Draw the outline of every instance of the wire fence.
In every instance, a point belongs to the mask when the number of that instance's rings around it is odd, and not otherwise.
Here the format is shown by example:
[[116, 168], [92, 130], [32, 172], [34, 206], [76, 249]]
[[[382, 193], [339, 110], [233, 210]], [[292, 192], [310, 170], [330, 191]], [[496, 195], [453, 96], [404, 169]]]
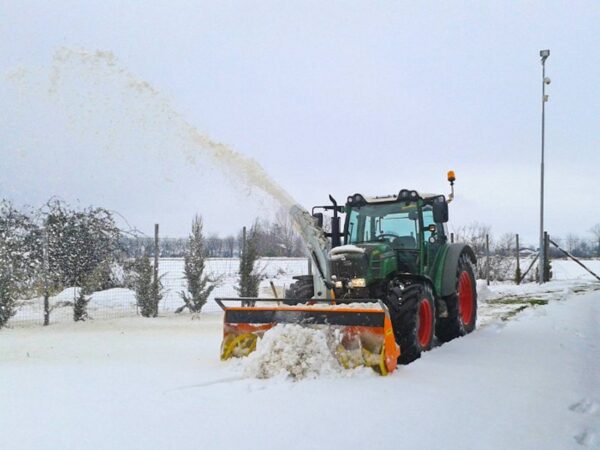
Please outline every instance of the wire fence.
[[[517, 235], [514, 245], [501, 251], [496, 248], [490, 248], [488, 235], [482, 235], [481, 243], [470, 242], [477, 256], [477, 263], [475, 267], [476, 278], [491, 281], [515, 282], [519, 273], [523, 282], [536, 281], [536, 264], [537, 252], [520, 248]], [[73, 307], [79, 292], [78, 287], [69, 287], [49, 297], [49, 308], [45, 308], [43, 297], [28, 298], [19, 300], [16, 314], [9, 321], [10, 326], [40, 325], [44, 323], [45, 312], [49, 312], [49, 323], [73, 321]], [[294, 280], [294, 276], [309, 274], [309, 263], [307, 258], [282, 257], [260, 258], [257, 263], [257, 270], [262, 276], [258, 296], [273, 298], [283, 298], [286, 290]], [[90, 294], [87, 306], [88, 320], [114, 319], [140, 316], [135, 293], [129, 286], [123, 273], [119, 284], [109, 289], [96, 291]], [[184, 259], [180, 257], [158, 257], [158, 274], [163, 286], [163, 297], [159, 304], [159, 316], [172, 315], [183, 306], [182, 293], [186, 291], [187, 284], [184, 274]], [[202, 313], [215, 313], [221, 311], [214, 299], [218, 297], [238, 297], [237, 287], [239, 274], [239, 258], [235, 257], [206, 258], [205, 274], [216, 280], [217, 285], [203, 309]], [[562, 279], [589, 277], [584, 271], [558, 259], [552, 259], [553, 276]], [[163, 240], [153, 251], [163, 254]], [[599, 260], [590, 261], [594, 270], [598, 271]], [[153, 252], [148, 252], [151, 263], [154, 264]], [[125, 271], [122, 264], [115, 269]]]
[[[259, 294], [263, 297], [283, 297], [286, 289], [293, 281], [294, 276], [308, 274], [308, 258], [260, 258], [257, 263], [257, 271], [262, 274]], [[134, 291], [125, 287], [117, 287], [90, 294], [87, 310], [89, 319], [94, 320], [133, 317], [139, 315]], [[171, 315], [183, 305], [181, 294], [186, 288], [186, 281], [184, 277], [184, 258], [159, 258], [158, 272], [163, 286], [163, 297], [159, 305], [159, 316]], [[217, 297], [234, 297], [239, 296], [235, 288], [238, 281], [239, 258], [207, 258], [205, 273], [215, 279], [217, 284], [202, 312], [211, 313], [221, 311], [213, 299]], [[42, 325], [44, 321], [44, 297], [38, 297], [19, 301], [17, 313], [9, 321], [10, 326], [33, 325]], [[78, 288], [70, 287], [49, 298], [50, 308], [50, 323], [73, 321], [73, 304], [78, 292]]]

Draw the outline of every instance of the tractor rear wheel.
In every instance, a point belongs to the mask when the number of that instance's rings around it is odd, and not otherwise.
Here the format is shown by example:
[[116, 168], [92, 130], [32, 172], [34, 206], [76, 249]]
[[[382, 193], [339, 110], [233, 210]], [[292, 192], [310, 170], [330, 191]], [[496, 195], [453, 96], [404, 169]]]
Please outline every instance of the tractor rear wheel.
[[396, 341], [400, 347], [401, 354], [397, 361], [401, 364], [407, 364], [419, 358], [422, 352], [432, 348], [435, 325], [435, 309], [433, 297], [429, 288], [419, 285], [412, 285], [403, 290], [398, 287], [390, 289], [386, 303], [389, 310]]
[[294, 277], [297, 281], [291, 284], [289, 288], [285, 290], [285, 298], [290, 300], [284, 300], [284, 304], [292, 305], [300, 303], [304, 303], [313, 297], [314, 293], [314, 284], [312, 275], [303, 275]]
[[448, 314], [447, 318], [439, 318], [437, 322], [436, 335], [440, 342], [447, 342], [457, 337], [463, 336], [473, 331], [476, 327], [477, 309], [477, 296], [475, 276], [470, 262], [466, 254], [461, 254], [459, 261], [457, 271], [456, 292], [450, 296], [445, 298], [447, 304]]

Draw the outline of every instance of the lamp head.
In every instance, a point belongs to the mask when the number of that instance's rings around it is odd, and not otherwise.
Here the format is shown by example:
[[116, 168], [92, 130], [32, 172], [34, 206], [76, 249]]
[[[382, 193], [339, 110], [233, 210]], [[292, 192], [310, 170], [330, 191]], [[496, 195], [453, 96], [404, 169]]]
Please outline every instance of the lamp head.
[[548, 49], [544, 50], [541, 50], [540, 52], [540, 56], [542, 60], [542, 63], [544, 63], [547, 58], [548, 58], [550, 54], [550, 50]]

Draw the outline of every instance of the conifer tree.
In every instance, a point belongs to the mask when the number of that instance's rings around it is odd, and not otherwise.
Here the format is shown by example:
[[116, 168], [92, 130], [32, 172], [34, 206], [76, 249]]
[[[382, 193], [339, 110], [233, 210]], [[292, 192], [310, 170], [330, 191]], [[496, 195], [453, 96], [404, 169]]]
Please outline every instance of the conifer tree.
[[199, 313], [208, 300], [210, 295], [217, 285], [217, 280], [208, 275], [204, 274], [206, 267], [205, 263], [206, 257], [206, 242], [203, 232], [203, 221], [201, 216], [197, 215], [193, 220], [192, 225], [192, 230], [188, 239], [188, 247], [184, 259], [184, 274], [187, 284], [187, 292], [183, 291], [180, 294], [185, 304], [175, 311], [180, 312], [187, 307], [193, 313]]
[[89, 302], [90, 298], [86, 293], [87, 289], [83, 286], [78, 289], [76, 297], [73, 304], [73, 321], [84, 321], [89, 318], [87, 311], [87, 306]]
[[154, 271], [146, 252], [144, 251], [142, 255], [137, 258], [134, 262], [133, 267], [134, 276], [133, 283], [137, 305], [142, 316], [147, 317], [157, 317], [158, 313], [158, 306], [163, 296], [163, 286], [161, 281], [161, 277], [154, 279]]
[[240, 297], [258, 297], [259, 284], [263, 276], [257, 269], [255, 264], [259, 257], [257, 249], [257, 241], [260, 235], [260, 226], [256, 222], [250, 230], [242, 246], [239, 265], [239, 281], [236, 289]]

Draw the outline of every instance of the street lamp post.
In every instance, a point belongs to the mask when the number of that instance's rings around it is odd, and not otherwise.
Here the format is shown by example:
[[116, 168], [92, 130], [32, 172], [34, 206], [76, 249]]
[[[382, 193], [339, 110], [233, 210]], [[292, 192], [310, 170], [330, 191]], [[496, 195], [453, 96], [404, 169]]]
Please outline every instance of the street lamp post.
[[548, 99], [545, 93], [545, 86], [550, 83], [550, 79], [545, 77], [545, 62], [550, 54], [550, 50], [541, 50], [540, 53], [542, 68], [542, 116], [541, 139], [541, 177], [540, 200], [540, 224], [539, 247], [539, 282], [541, 285], [544, 281], [544, 275], [547, 255], [545, 253], [544, 230], [544, 154], [545, 132], [545, 104]]

